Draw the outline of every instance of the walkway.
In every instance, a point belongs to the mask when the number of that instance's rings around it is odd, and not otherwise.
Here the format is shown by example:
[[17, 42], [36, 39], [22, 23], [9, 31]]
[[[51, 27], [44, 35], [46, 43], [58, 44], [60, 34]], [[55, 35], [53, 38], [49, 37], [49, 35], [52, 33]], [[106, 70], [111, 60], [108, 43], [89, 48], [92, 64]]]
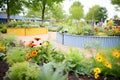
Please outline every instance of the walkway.
[[48, 32], [48, 34], [44, 34], [32, 36], [17, 36], [19, 41], [20, 40], [27, 42], [26, 43], [27, 45], [30, 41], [34, 41], [34, 38], [37, 37], [41, 38], [41, 42], [45, 40], [49, 40], [53, 45], [54, 46], [58, 49], [62, 49], [60, 50], [67, 52], [65, 51], [69, 51], [69, 47], [70, 49], [71, 47], [75, 49], [79, 49], [81, 52], [85, 53], [86, 57], [89, 57], [95, 54], [97, 52], [94, 50], [92, 50], [92, 54], [90, 51], [83, 48], [79, 48], [70, 46], [65, 46], [56, 42], [56, 32]]

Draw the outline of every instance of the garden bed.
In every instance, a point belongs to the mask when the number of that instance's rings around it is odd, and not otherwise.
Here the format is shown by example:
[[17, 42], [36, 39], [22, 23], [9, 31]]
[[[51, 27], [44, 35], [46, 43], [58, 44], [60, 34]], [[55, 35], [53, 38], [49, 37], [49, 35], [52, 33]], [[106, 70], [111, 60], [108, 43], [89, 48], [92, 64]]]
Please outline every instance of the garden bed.
[[[58, 43], [60, 43], [67, 46], [73, 46], [82, 48], [85, 47], [85, 46], [90, 44], [90, 46], [92, 44], [92, 48], [93, 47], [97, 47], [95, 46], [96, 45], [100, 45], [100, 47], [106, 48], [110, 48], [118, 46], [120, 43], [120, 36], [102, 36], [104, 37], [98, 36], [85, 36], [77, 35], [65, 34], [57, 33], [56, 39]], [[92, 43], [96, 44], [95, 45], [93, 45]]]
[[14, 34], [20, 36], [26, 36], [33, 35], [46, 34], [48, 33], [48, 28], [8, 28], [7, 30], [7, 34]]

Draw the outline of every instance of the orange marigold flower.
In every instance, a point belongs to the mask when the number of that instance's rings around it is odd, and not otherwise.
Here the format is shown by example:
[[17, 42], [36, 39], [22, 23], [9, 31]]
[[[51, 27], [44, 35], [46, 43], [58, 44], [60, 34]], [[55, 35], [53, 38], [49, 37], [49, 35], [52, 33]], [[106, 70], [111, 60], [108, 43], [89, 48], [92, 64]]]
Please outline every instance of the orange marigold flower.
[[34, 37], [36, 38], [33, 38], [37, 41], [41, 40], [41, 38]]
[[37, 56], [37, 52], [35, 51], [33, 51], [32, 54], [33, 56]]

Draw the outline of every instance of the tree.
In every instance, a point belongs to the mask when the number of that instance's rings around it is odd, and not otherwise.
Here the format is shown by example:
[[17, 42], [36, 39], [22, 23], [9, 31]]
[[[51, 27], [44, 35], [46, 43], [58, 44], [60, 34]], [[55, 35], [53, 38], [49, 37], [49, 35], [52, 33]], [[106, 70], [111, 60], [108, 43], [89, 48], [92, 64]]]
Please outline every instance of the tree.
[[114, 5], [118, 5], [120, 8], [120, 0], [111, 0], [111, 3]]
[[54, 6], [55, 3], [59, 3], [63, 1], [64, 0], [28, 0], [27, 4], [26, 2], [27, 7], [31, 8], [36, 9], [37, 6], [40, 6], [41, 10], [41, 12], [42, 18], [41, 16], [42, 20], [42, 25], [44, 21], [44, 16], [46, 8], [46, 7], [50, 8], [50, 7]]
[[64, 14], [65, 12], [63, 9], [61, 4], [55, 4], [53, 8], [51, 9], [52, 17], [53, 17], [58, 20], [63, 20], [61, 19], [65, 18], [66, 15]]
[[[22, 7], [24, 2], [26, 1], [24, 0], [0, 0], [0, 7], [2, 10], [6, 10], [7, 16], [7, 22], [9, 22], [10, 16], [11, 15], [19, 14], [23, 9], [23, 7]], [[6, 6], [8, 7], [5, 7]]]
[[97, 5], [93, 6], [93, 7], [89, 9], [89, 11], [86, 16], [86, 20], [91, 21], [91, 20], [100, 21], [102, 20], [103, 22], [107, 17], [107, 9], [105, 7], [101, 7], [98, 5]]
[[80, 2], [77, 1], [73, 3], [69, 10], [70, 14], [71, 14], [71, 18], [76, 20], [80, 20], [84, 15], [83, 7]]
[[118, 5], [115, 7], [116, 11], [120, 11], [120, 0], [111, 0], [111, 3], [114, 5]]

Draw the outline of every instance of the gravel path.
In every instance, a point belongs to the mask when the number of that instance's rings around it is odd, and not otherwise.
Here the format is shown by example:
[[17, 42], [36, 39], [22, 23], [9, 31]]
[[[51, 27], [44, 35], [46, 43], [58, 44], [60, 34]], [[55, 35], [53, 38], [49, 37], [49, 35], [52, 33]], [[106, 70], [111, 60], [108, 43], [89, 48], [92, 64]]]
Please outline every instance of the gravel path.
[[93, 48], [92, 53], [90, 51], [83, 48], [74, 47], [70, 46], [65, 46], [56, 42], [56, 32], [48, 32], [48, 34], [44, 34], [31, 36], [17, 36], [18, 40], [20, 40], [25, 41], [26, 45], [31, 41], [34, 41], [34, 38], [37, 37], [41, 38], [40, 42], [44, 41], [45, 40], [49, 40], [53, 45], [54, 46], [58, 49], [61, 49], [63, 51], [69, 51], [69, 47], [70, 49], [71, 47], [75, 49], [78, 49], [85, 54], [86, 57], [89, 57], [96, 54], [96, 52]]

